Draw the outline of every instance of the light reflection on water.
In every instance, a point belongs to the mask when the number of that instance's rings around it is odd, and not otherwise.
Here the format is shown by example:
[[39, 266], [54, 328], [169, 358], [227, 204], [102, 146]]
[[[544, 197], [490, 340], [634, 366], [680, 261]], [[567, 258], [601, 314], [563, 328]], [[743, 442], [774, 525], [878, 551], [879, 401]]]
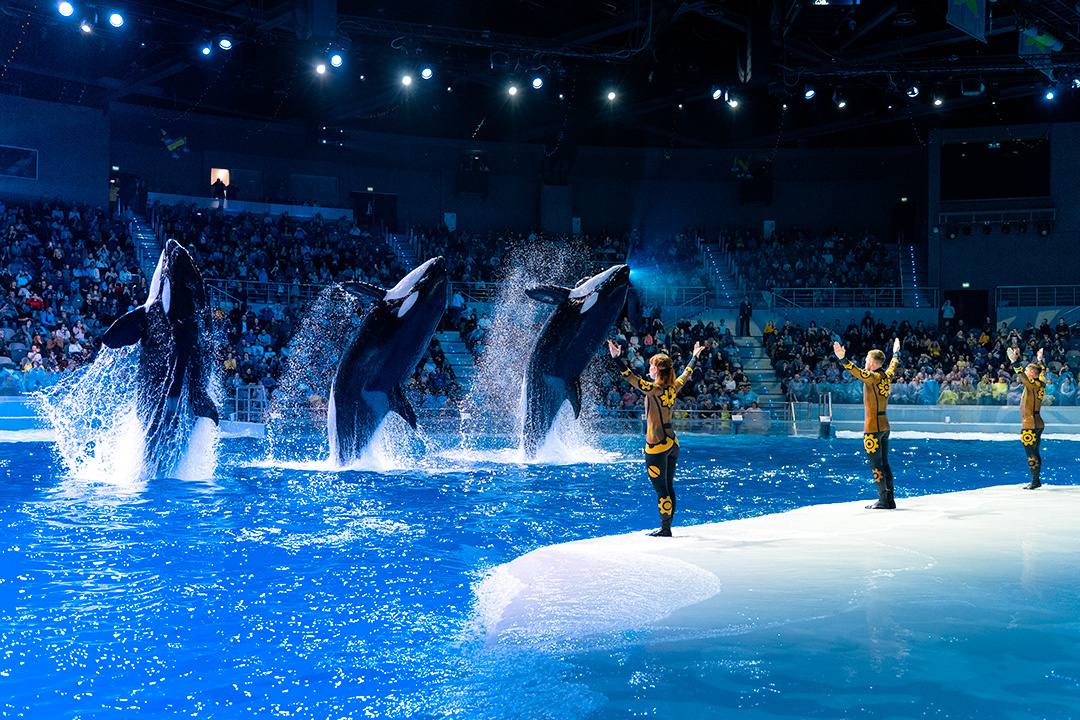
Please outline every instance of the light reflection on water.
[[[0, 712], [23, 717], [90, 717], [134, 709], [159, 715], [353, 717], [721, 717], [744, 716], [901, 717], [927, 714], [948, 717], [1060, 717], [1077, 702], [1078, 654], [1075, 602], [1046, 597], [1041, 627], [1016, 622], [1009, 590], [973, 606], [948, 602], [945, 617], [898, 597], [896, 606], [874, 607], [876, 634], [867, 639], [867, 615], [840, 614], [821, 627], [798, 623], [777, 627], [701, 628], [661, 637], [641, 631], [571, 641], [556, 650], [488, 639], [476, 631], [474, 586], [493, 569], [536, 548], [586, 537], [654, 528], [656, 499], [644, 475], [639, 438], [606, 437], [590, 456], [525, 464], [497, 445], [456, 453], [456, 438], [431, 438], [426, 459], [401, 461], [395, 471], [332, 470], [323, 463], [267, 460], [271, 453], [256, 439], [224, 439], [216, 477], [202, 481], [148, 480], [133, 485], [66, 478], [46, 442], [0, 443], [2, 552], [0, 567]], [[762, 515], [808, 505], [872, 497], [865, 457], [858, 440], [684, 436], [677, 480], [680, 526]], [[891, 446], [898, 498], [1025, 481], [1027, 466], [1019, 443], [894, 439]], [[1043, 450], [1047, 483], [1077, 484], [1076, 443], [1046, 441]]]

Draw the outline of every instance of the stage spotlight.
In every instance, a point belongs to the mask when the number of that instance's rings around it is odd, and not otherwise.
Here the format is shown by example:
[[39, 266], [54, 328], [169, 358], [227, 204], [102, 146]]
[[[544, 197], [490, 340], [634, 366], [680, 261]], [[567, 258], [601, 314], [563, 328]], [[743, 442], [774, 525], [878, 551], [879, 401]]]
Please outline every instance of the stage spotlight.
[[512, 97], [517, 95], [518, 89], [515, 85], [511, 85], [508, 89], [508, 94]]
[[344, 57], [342, 53], [334, 51], [330, 55], [329, 60], [331, 66], [335, 68], [339, 68], [343, 65]]
[[327, 67], [325, 63], [321, 62], [316, 65], [315, 69], [316, 73], [322, 75], [326, 73]]
[[412, 85], [413, 79], [411, 75], [405, 74], [407, 75], [402, 76], [401, 81], [404, 87], [408, 87]]
[[93, 31], [93, 27], [92, 23], [88, 20], [85, 19], [80, 22], [79, 29], [85, 34], [89, 34]]
[[607, 95], [607, 99], [610, 101], [614, 101], [615, 100], [617, 96], [615, 92], [613, 91], [609, 91]]
[[804, 88], [804, 99], [808, 100], [813, 98], [816, 94], [815, 88], [811, 85], [807, 84]]
[[1055, 91], [1052, 87], [1046, 91], [1045, 95], [1045, 99], [1049, 101], [1054, 100], [1055, 96]]
[[202, 38], [199, 42], [199, 51], [201, 55], [205, 56], [209, 56], [212, 51], [212, 46], [210, 42]]
[[423, 67], [420, 74], [422, 79], [426, 80], [431, 79], [433, 75], [433, 71], [431, 67]]
[[532, 81], [532, 87], [535, 89], [540, 89], [544, 86], [544, 81], [543, 77], [539, 76], [535, 76]]
[[1038, 226], [1039, 234], [1040, 236], [1045, 237], [1049, 235], [1051, 231], [1051, 222], [1040, 222]]
[[59, 14], [65, 17], [70, 17], [74, 13], [74, 9], [73, 5], [69, 2], [60, 2], [57, 7]]
[[956, 239], [958, 236], [958, 229], [954, 226], [949, 226], [947, 234], [949, 239]]
[[916, 83], [911, 83], [906, 89], [905, 91], [908, 97], [914, 98], [918, 96], [920, 91], [919, 85]]
[[232, 49], [233, 45], [233, 40], [231, 36], [223, 33], [219, 36], [218, 41], [218, 46], [223, 50], [227, 51]]
[[739, 105], [739, 101], [735, 93], [731, 91], [725, 92], [725, 102], [732, 108], [737, 108]]
[[719, 100], [724, 94], [723, 90], [719, 86], [713, 85], [711, 92], [711, 96], [713, 100]]
[[838, 88], [833, 92], [832, 98], [837, 107], [842, 109], [846, 107], [847, 103], [846, 98], [841, 90]]
[[110, 25], [116, 28], [120, 28], [124, 23], [124, 19], [122, 15], [118, 12], [114, 12], [109, 15], [108, 21], [109, 20]]

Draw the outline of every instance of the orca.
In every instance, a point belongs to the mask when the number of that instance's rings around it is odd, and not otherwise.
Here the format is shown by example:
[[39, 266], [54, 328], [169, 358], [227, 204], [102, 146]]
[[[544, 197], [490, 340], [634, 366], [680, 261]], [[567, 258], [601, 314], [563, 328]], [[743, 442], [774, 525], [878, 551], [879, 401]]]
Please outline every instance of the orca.
[[139, 344], [141, 348], [136, 375], [137, 414], [146, 437], [145, 452], [148, 472], [166, 472], [178, 462], [185, 449], [196, 417], [206, 417], [218, 424], [218, 410], [209, 393], [214, 352], [210, 315], [202, 276], [185, 248], [173, 239], [168, 239], [160, 255], [145, 303], [115, 320], [101, 338], [106, 347], [117, 348]]
[[331, 459], [343, 466], [357, 458], [386, 414], [394, 411], [416, 429], [416, 416], [402, 389], [402, 383], [411, 375], [428, 348], [432, 337], [449, 304], [450, 296], [446, 263], [442, 257], [435, 257], [415, 268], [390, 290], [365, 283], [342, 283], [343, 290], [369, 302], [367, 312], [340, 358], [331, 387], [327, 423]]
[[526, 294], [533, 300], [558, 305], [547, 320], [532, 348], [524, 378], [524, 395], [525, 409], [522, 444], [526, 457], [531, 459], [550, 428], [564, 401], [570, 400], [576, 419], [581, 411], [580, 376], [615, 322], [626, 301], [630, 271], [628, 265], [617, 265], [580, 283], [575, 287], [543, 286], [527, 289]]

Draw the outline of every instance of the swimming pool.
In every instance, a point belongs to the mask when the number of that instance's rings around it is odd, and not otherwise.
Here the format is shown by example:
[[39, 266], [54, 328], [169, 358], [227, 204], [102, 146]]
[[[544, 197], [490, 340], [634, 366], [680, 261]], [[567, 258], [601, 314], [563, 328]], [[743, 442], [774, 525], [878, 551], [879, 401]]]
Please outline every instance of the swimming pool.
[[[597, 462], [527, 465], [484, 443], [463, 449], [454, 437], [430, 437], [428, 459], [375, 470], [330, 471], [320, 463], [268, 461], [265, 440], [222, 439], [216, 475], [203, 481], [91, 482], [65, 477], [47, 442], [0, 442], [3, 488], [0, 523], [5, 529], [0, 581], [0, 712], [9, 717], [97, 717], [132, 710], [159, 716], [240, 717], [540, 718], [709, 717], [1074, 717], [1080, 702], [1080, 605], [1073, 578], [996, 591], [971, 581], [971, 596], [918, 591], [862, 608], [777, 625], [681, 627], [676, 635], [644, 627], [532, 639], [493, 637], [477, 613], [477, 591], [494, 570], [530, 551], [573, 540], [654, 528], [656, 499], [643, 475], [638, 436], [595, 437]], [[684, 436], [677, 482], [679, 505], [676, 527], [758, 516], [810, 505], [873, 498], [865, 457], [858, 439]], [[891, 447], [898, 498], [1028, 481], [1023, 447], [1011, 436], [1007, 441], [894, 439]], [[1045, 439], [1044, 483], [1078, 485], [1076, 442]]]

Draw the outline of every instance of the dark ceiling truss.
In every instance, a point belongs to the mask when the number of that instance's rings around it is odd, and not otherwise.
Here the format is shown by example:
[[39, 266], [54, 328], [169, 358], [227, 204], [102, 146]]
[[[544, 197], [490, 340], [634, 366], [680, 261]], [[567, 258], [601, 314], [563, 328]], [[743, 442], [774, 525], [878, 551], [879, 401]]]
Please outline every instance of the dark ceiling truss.
[[[338, 27], [347, 34], [364, 35], [380, 37], [408, 37], [425, 42], [457, 47], [470, 47], [512, 53], [550, 54], [570, 58], [625, 61], [648, 49], [652, 34], [649, 28], [651, 18], [646, 21], [625, 19], [578, 39], [541, 39], [528, 36], [460, 28], [439, 27], [408, 22], [339, 15]], [[598, 40], [645, 26], [645, 36], [634, 45], [619, 48], [593, 44]]]

